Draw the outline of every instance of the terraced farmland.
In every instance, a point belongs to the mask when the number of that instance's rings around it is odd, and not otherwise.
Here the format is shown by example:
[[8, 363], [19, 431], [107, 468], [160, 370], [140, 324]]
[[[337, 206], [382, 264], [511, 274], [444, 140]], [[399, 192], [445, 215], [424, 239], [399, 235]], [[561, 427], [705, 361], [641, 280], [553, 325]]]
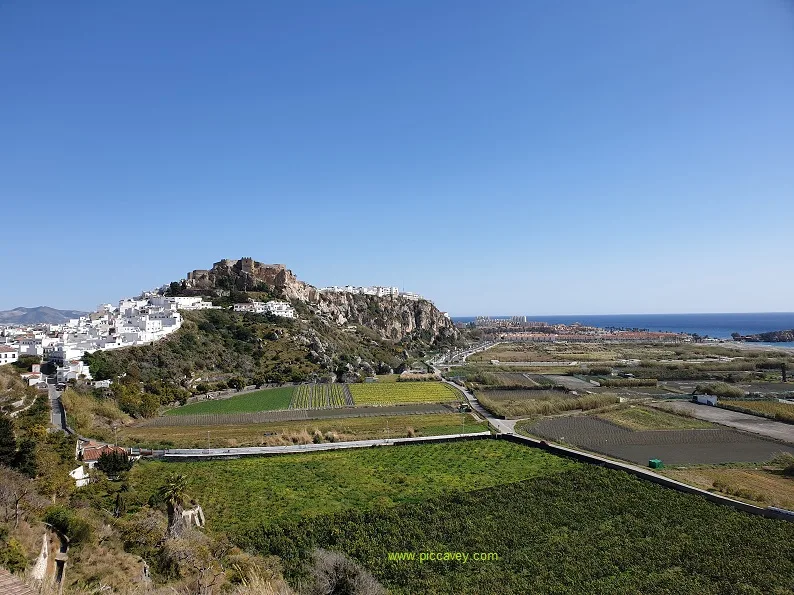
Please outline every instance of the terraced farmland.
[[293, 393], [292, 399], [289, 406], [290, 409], [321, 409], [345, 407], [352, 407], [354, 404], [353, 398], [347, 385], [332, 383], [330, 384], [305, 384], [296, 387]]
[[438, 382], [400, 382], [385, 384], [369, 383], [349, 385], [351, 394], [356, 405], [385, 405], [419, 403], [449, 402], [463, 400], [460, 392], [444, 383]]

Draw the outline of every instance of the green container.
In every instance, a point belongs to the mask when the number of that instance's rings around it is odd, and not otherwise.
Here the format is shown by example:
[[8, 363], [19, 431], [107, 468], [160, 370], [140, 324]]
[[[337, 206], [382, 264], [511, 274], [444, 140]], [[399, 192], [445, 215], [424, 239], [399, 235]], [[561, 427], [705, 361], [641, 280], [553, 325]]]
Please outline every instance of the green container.
[[663, 462], [659, 459], [653, 459], [649, 460], [649, 467], [655, 469], [660, 469], [664, 467]]

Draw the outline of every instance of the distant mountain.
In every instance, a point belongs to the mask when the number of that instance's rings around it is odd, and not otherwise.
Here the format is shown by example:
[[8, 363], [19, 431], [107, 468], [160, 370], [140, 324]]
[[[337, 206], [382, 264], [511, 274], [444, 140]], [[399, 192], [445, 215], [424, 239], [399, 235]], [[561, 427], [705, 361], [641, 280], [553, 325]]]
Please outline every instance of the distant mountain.
[[86, 312], [71, 310], [61, 310], [44, 306], [38, 306], [40, 307], [30, 308], [21, 307], [10, 310], [0, 311], [0, 324], [37, 324], [42, 323], [57, 324], [65, 322], [72, 318], [76, 318], [86, 315]]

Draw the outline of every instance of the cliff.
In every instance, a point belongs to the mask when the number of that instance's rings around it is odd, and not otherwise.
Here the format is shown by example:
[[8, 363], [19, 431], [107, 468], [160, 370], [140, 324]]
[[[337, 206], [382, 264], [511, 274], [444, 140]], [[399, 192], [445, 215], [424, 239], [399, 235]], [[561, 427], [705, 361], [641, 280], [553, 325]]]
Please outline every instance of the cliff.
[[264, 264], [247, 257], [237, 260], [224, 259], [216, 263], [208, 270], [194, 270], [188, 274], [184, 286], [187, 290], [212, 295], [219, 295], [226, 291], [255, 292], [266, 292], [279, 298], [303, 303], [318, 317], [340, 326], [351, 325], [363, 325], [375, 331], [381, 339], [400, 341], [408, 337], [414, 337], [432, 343], [438, 340], [456, 339], [459, 333], [449, 318], [440, 312], [432, 302], [422, 299], [416, 300], [398, 296], [380, 297], [347, 293], [322, 293], [315, 287], [300, 280], [284, 264]]

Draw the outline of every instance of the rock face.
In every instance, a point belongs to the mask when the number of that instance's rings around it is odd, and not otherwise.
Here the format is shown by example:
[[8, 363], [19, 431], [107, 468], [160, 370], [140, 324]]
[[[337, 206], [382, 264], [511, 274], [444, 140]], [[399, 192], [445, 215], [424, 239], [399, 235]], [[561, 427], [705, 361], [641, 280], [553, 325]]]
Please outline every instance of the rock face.
[[421, 335], [428, 343], [441, 339], [455, 339], [459, 333], [449, 318], [441, 313], [432, 302], [423, 299], [417, 300], [399, 296], [380, 297], [348, 293], [326, 293], [300, 280], [283, 264], [263, 264], [248, 257], [237, 260], [224, 259], [216, 263], [208, 270], [195, 270], [187, 274], [186, 287], [197, 291], [212, 293], [216, 290], [267, 291], [284, 299], [300, 301], [309, 306], [319, 316], [338, 325], [363, 325], [375, 331], [381, 338], [397, 341], [412, 335]]
[[789, 330], [784, 330], [737, 337], [736, 340], [740, 341], [755, 342], [794, 342], [794, 329]]

